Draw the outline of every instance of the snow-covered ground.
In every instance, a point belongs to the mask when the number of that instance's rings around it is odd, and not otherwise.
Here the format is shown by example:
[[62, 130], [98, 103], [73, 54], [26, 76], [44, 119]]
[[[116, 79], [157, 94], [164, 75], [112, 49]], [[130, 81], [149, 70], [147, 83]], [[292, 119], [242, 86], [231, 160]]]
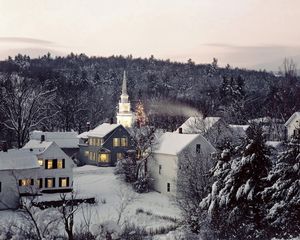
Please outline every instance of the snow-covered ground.
[[[145, 227], [150, 231], [150, 228], [154, 230], [163, 227], [168, 227], [175, 224], [173, 218], [180, 219], [180, 214], [179, 210], [175, 205], [172, 199], [169, 198], [156, 192], [151, 192], [143, 194], [138, 194], [133, 191], [130, 185], [123, 183], [113, 172], [114, 168], [102, 168], [86, 165], [86, 166], [74, 168], [74, 187], [77, 197], [95, 197], [97, 202], [95, 205], [86, 204], [77, 212], [76, 219], [77, 224], [83, 223], [84, 219], [89, 220], [94, 224], [100, 224], [107, 221], [117, 221], [119, 216], [118, 212], [123, 208], [124, 210], [121, 215], [120, 224], [124, 223], [126, 221]], [[16, 219], [18, 216], [18, 212], [8, 211], [0, 211], [0, 224], [11, 219]], [[59, 200], [59, 194], [45, 194], [38, 200]]]
[[[132, 222], [140, 226], [144, 226], [148, 228], [155, 228], [172, 223], [156, 216], [164, 216], [176, 218], [180, 218], [180, 212], [171, 199], [156, 192], [152, 192], [143, 194], [136, 194], [129, 185], [125, 184], [115, 175], [113, 173], [114, 168], [101, 168], [93, 166], [86, 166], [80, 167], [74, 169], [74, 187], [78, 192], [80, 196], [89, 196], [94, 195], [98, 203], [93, 209], [93, 222], [100, 222], [108, 220], [117, 221], [118, 217], [118, 212], [123, 204], [125, 206], [127, 201], [129, 205], [125, 208], [124, 213], [121, 219], [121, 222], [127, 221]], [[144, 213], [141, 213], [136, 214], [137, 209], [143, 209]], [[153, 215], [145, 213], [150, 211]]]

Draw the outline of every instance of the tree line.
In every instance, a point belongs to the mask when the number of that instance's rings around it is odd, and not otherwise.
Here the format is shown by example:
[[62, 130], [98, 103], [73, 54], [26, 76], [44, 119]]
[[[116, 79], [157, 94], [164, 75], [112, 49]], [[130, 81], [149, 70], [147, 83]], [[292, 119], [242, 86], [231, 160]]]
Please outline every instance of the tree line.
[[130, 56], [88, 57], [83, 54], [76, 55], [72, 53], [65, 57], [53, 57], [49, 54], [33, 60], [27, 55], [19, 55], [0, 62], [0, 103], [0, 139], [5, 140], [11, 145], [21, 147], [28, 138], [29, 131], [37, 129], [68, 131], [72, 130], [81, 132], [86, 130], [86, 123], [90, 122], [91, 128], [115, 116], [116, 109], [121, 90], [122, 74], [125, 69], [128, 74], [128, 90], [133, 106], [141, 100], [152, 125], [173, 131], [187, 116], [181, 113], [173, 114], [165, 113], [162, 105], [153, 110], [153, 102], [167, 101], [192, 108], [206, 116], [222, 116], [231, 123], [245, 123], [246, 119], [269, 115], [285, 121], [293, 112], [300, 108], [300, 84], [292, 61], [286, 60], [283, 67], [281, 76], [277, 76], [269, 72], [233, 68], [228, 65], [224, 68], [219, 67], [216, 59], [210, 64], [195, 64], [191, 59], [186, 63], [182, 63], [160, 60], [153, 57], [143, 59]]

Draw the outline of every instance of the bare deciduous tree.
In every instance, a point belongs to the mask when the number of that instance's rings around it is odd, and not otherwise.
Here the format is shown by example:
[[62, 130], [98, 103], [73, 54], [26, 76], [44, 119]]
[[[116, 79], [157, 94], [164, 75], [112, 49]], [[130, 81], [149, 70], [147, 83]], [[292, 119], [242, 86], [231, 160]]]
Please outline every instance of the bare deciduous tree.
[[9, 74], [5, 75], [1, 75], [0, 83], [1, 88], [0, 101], [1, 99], [0, 107], [0, 111], [5, 115], [5, 119], [2, 123], [6, 128], [14, 131], [16, 135], [18, 147], [21, 148], [27, 139], [31, 130], [39, 126], [47, 119], [48, 119], [57, 113], [51, 113], [50, 106], [55, 97], [55, 89], [47, 90], [44, 86], [38, 85], [33, 88], [32, 86], [33, 82], [29, 79], [15, 74]]

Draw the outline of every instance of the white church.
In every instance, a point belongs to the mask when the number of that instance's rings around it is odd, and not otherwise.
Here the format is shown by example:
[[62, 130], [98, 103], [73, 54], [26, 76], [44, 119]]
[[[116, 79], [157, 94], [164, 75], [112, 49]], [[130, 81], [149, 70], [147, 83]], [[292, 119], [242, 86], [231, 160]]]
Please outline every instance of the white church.
[[121, 124], [122, 125], [126, 128], [131, 128], [133, 125], [135, 120], [135, 116], [133, 112], [131, 110], [131, 104], [129, 100], [129, 96], [127, 92], [127, 80], [126, 71], [124, 71], [122, 87], [122, 91], [119, 103], [117, 115], [117, 124]]

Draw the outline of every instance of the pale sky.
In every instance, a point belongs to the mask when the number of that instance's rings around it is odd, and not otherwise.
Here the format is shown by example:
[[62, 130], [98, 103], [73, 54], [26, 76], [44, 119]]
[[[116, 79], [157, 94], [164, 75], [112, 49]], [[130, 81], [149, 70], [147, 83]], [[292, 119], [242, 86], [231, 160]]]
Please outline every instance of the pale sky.
[[285, 57], [292, 57], [300, 63], [300, 0], [104, 0], [0, 0], [0, 59], [4, 59], [18, 52], [29, 54], [34, 57], [49, 52], [58, 55], [64, 55], [71, 52], [80, 53], [85, 53], [90, 56], [133, 55], [133, 57], [148, 57], [152, 54], [157, 58], [168, 59], [185, 62], [190, 58], [198, 63], [205, 63], [212, 62], [213, 57], [217, 57], [221, 65], [228, 63], [233, 66], [253, 68], [263, 67], [276, 69]]

